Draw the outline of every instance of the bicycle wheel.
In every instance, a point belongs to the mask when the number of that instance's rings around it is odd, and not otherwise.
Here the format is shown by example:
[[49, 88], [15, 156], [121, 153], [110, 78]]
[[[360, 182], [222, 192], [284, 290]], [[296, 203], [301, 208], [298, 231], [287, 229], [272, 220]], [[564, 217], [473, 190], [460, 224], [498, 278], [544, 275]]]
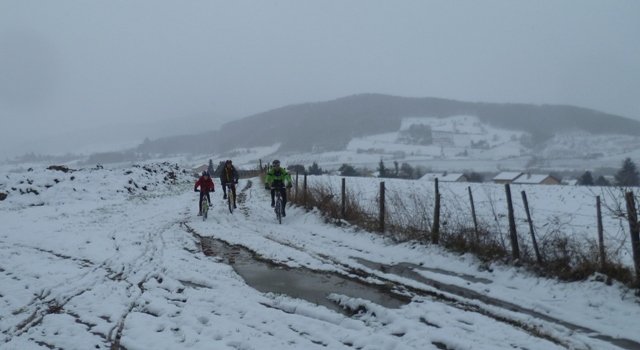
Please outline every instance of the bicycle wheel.
[[278, 198], [275, 205], [275, 210], [278, 223], [281, 224], [282, 222], [282, 203], [280, 198]]
[[208, 202], [205, 199], [202, 203], [202, 218], [204, 222], [207, 218], [209, 206]]
[[228, 208], [230, 213], [233, 214], [233, 200], [234, 202], [233, 193], [231, 187], [229, 186], [227, 191], [228, 195], [227, 197], [228, 201]]

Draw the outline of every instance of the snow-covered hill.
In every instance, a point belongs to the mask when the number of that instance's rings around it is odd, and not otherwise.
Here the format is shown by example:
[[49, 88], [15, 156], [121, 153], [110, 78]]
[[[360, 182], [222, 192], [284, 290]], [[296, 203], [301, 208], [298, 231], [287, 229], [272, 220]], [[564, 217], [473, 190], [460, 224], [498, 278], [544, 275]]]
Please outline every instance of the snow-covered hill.
[[[355, 150], [388, 158], [393, 156], [416, 162], [432, 162], [434, 170], [458, 170], [466, 165], [460, 163], [468, 160], [467, 169], [483, 171], [477, 161], [482, 160], [487, 172], [499, 168], [552, 165], [562, 169], [583, 169], [597, 159], [596, 167], [609, 166], [611, 156], [617, 157], [640, 144], [640, 121], [574, 106], [482, 103], [458, 101], [434, 98], [412, 98], [375, 94], [361, 94], [326, 101], [286, 106], [243, 118], [223, 125], [219, 131], [151, 140], [140, 145], [135, 151], [168, 154], [191, 153], [225, 153], [232, 150], [279, 145], [276, 156], [295, 155], [300, 159], [321, 158], [334, 163], [342, 159], [370, 163], [367, 159], [356, 159], [352, 155]], [[543, 163], [542, 154], [550, 155], [552, 159], [563, 159], [552, 164]], [[588, 137], [603, 136], [591, 144]], [[427, 127], [434, 127], [427, 134], [419, 135]], [[621, 143], [627, 146], [615, 150]], [[569, 148], [570, 143], [581, 148]], [[433, 147], [413, 147], [417, 145]]]
[[[324, 169], [335, 170], [345, 163], [373, 170], [379, 161], [407, 163], [412, 166], [438, 172], [457, 171], [490, 173], [505, 170], [519, 171], [570, 172], [578, 173], [599, 169], [599, 173], [611, 174], [611, 169], [619, 168], [623, 159], [640, 157], [640, 121], [573, 106], [477, 103], [431, 98], [411, 98], [374, 94], [360, 94], [328, 101], [286, 106], [226, 123], [218, 130], [204, 130], [197, 134], [164, 137], [159, 139], [146, 139], [133, 149], [122, 152], [99, 154], [89, 158], [90, 166], [98, 163], [147, 159], [158, 156], [210, 154], [212, 158], [242, 158], [253, 165], [262, 160], [278, 158], [290, 164], [310, 165], [315, 161]], [[23, 158], [28, 161], [39, 158], [35, 156]]]
[[[413, 166], [421, 166], [437, 172], [454, 171], [498, 172], [503, 170], [526, 171], [582, 171], [603, 168], [619, 168], [625, 158], [640, 159], [640, 137], [627, 135], [594, 135], [583, 132], [569, 132], [559, 133], [542, 143], [536, 145], [532, 144], [531, 135], [525, 132], [497, 128], [482, 122], [479, 118], [472, 116], [454, 116], [446, 118], [413, 117], [403, 119], [400, 128], [395, 131], [375, 135], [353, 138], [343, 151], [319, 151], [309, 153], [281, 152], [276, 151], [268, 158], [283, 158], [290, 164], [298, 164], [309, 165], [315, 161], [324, 169], [336, 169], [345, 163], [374, 170], [381, 159], [389, 166], [391, 162], [408, 163]], [[430, 140], [428, 144], [407, 140], [407, 131], [416, 126], [428, 127]]]

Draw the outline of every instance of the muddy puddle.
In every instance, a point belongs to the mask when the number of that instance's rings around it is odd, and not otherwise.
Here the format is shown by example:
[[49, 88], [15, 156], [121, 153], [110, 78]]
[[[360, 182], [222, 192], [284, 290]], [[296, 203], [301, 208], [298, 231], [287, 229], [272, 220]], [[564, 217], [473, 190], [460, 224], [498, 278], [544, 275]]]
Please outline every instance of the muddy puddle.
[[[398, 308], [409, 303], [411, 299], [406, 296], [393, 292], [393, 282], [383, 286], [365, 283], [333, 273], [319, 272], [303, 268], [290, 268], [260, 259], [244, 247], [230, 245], [222, 241], [209, 237], [202, 237], [185, 224], [188, 231], [200, 240], [202, 251], [208, 256], [213, 256], [226, 262], [252, 287], [262, 292], [281, 294], [309, 301], [347, 315], [352, 315], [360, 310], [347, 310], [327, 297], [331, 294], [335, 294], [364, 299], [388, 308]], [[460, 296], [472, 300], [477, 300], [486, 304], [528, 315], [543, 320], [563, 326], [569, 329], [609, 343], [623, 349], [640, 349], [640, 343], [629, 339], [617, 338], [599, 333], [591, 329], [555, 318], [504, 300], [492, 298], [467, 288], [435, 280], [424, 276], [416, 271], [425, 271], [458, 277], [473, 283], [490, 284], [491, 281], [473, 276], [406, 263], [394, 265], [386, 265], [360, 258], [353, 258], [361, 264], [371, 269], [411, 279], [432, 286], [439, 290]], [[413, 291], [419, 295], [432, 295], [428, 292], [422, 293], [418, 290]], [[463, 306], [456, 301], [450, 300], [459, 307]], [[470, 303], [471, 309], [475, 309]]]
[[388, 308], [398, 308], [410, 302], [410, 298], [399, 295], [392, 292], [384, 286], [370, 285], [335, 274], [319, 272], [304, 268], [290, 268], [285, 266], [277, 265], [258, 259], [248, 250], [242, 247], [230, 245], [222, 241], [207, 237], [200, 237], [203, 252], [208, 256], [213, 256], [224, 259], [250, 286], [262, 292], [271, 292], [305, 300], [346, 314], [350, 314], [358, 310], [346, 310], [327, 297], [331, 294], [335, 294], [364, 299]]

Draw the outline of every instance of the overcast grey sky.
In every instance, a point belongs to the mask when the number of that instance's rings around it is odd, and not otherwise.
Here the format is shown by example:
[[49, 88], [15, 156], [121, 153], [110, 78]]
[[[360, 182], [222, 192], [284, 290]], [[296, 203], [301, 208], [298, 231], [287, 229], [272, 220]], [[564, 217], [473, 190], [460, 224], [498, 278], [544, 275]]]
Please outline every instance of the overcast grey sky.
[[416, 97], [429, 96], [474, 101], [568, 104], [591, 108], [640, 120], [640, 1], [545, 0], [447, 1], [302, 0], [260, 1], [149, 0], [141, 1], [1, 0], [0, 5], [0, 118], [1, 122], [0, 157], [20, 151], [47, 152], [45, 140], [66, 130], [65, 138], [95, 127], [105, 128], [207, 114], [211, 115], [210, 126], [202, 122], [201, 129], [215, 128], [221, 122], [289, 104], [326, 100], [358, 93], [373, 92]]

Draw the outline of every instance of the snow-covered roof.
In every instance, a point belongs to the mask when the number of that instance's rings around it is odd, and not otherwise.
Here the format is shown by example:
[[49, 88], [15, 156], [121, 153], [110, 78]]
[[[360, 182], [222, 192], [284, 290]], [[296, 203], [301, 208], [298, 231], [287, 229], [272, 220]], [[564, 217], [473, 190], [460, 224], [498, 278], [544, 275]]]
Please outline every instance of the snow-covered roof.
[[511, 181], [515, 180], [517, 178], [521, 175], [522, 175], [522, 172], [502, 172], [498, 174], [493, 178], [494, 182], [496, 180], [501, 181], [499, 180], [505, 181], [503, 180]]
[[419, 179], [422, 181], [434, 181], [437, 177], [439, 180], [442, 176], [442, 174], [438, 173], [426, 173]]
[[423, 175], [420, 179], [422, 181], [433, 181], [437, 178], [439, 181], [448, 182], [454, 182], [459, 181], [462, 176], [465, 174], [461, 173], [428, 173]]
[[445, 173], [447, 174], [442, 174], [439, 178], [440, 181], [447, 182], [455, 182], [460, 180], [464, 175], [463, 173]]
[[513, 181], [516, 184], [537, 184], [541, 183], [551, 176], [547, 174], [523, 174]]

